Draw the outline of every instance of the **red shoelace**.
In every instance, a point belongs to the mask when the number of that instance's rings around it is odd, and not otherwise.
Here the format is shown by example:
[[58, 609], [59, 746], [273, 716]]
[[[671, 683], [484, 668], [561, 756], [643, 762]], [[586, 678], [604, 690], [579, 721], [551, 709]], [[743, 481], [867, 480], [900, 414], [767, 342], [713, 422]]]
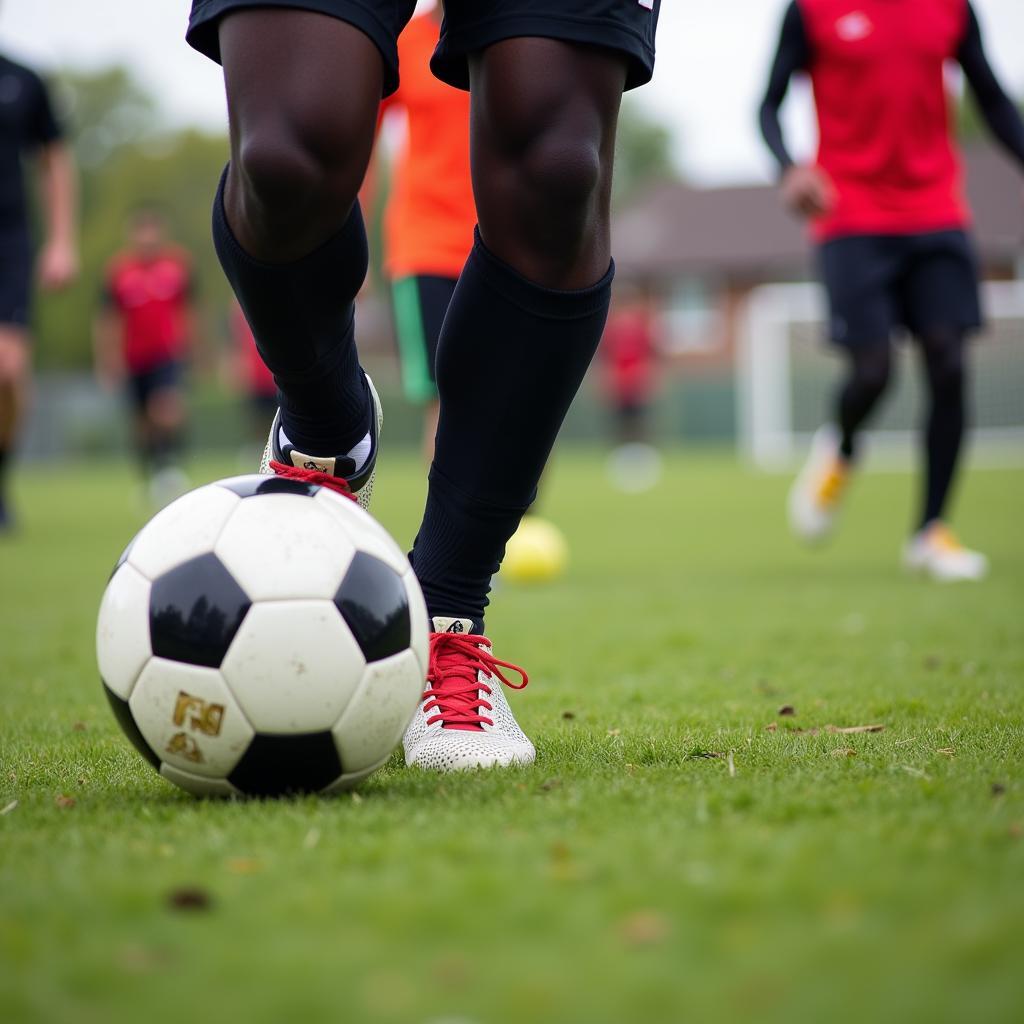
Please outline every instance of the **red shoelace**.
[[357, 500], [347, 480], [321, 471], [292, 466], [274, 460], [268, 464], [275, 474], [283, 478], [326, 487], [354, 501]]
[[[479, 635], [436, 632], [430, 635], [430, 653], [427, 677], [428, 687], [424, 693], [424, 713], [436, 712], [427, 718], [428, 726], [440, 721], [443, 727], [476, 732], [484, 725], [494, 725], [493, 720], [482, 713], [482, 709], [492, 711], [492, 705], [481, 696], [481, 691], [488, 695], [492, 692], [490, 686], [477, 680], [479, 671], [494, 677], [513, 689], [523, 689], [529, 682], [527, 674], [520, 666], [495, 658], [491, 652], [491, 641]], [[517, 684], [510, 681], [501, 671], [502, 666], [520, 675], [522, 681]]]

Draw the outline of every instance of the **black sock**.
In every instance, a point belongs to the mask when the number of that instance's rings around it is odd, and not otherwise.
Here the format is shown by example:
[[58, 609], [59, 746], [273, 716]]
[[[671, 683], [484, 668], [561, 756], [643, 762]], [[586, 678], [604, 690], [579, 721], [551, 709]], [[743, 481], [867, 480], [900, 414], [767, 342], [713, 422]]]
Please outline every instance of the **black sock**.
[[851, 363], [849, 373], [841, 385], [836, 401], [836, 419], [840, 433], [840, 454], [847, 460], [853, 459], [856, 453], [856, 434], [885, 391], [891, 373], [891, 358], [889, 342], [883, 345], [859, 346], [850, 350]]
[[478, 236], [450, 304], [439, 343], [436, 371], [441, 406], [436, 445], [423, 521], [410, 556], [431, 614], [469, 617], [481, 628], [491, 577], [498, 568], [508, 539], [535, 498], [538, 481], [559, 429], [599, 343], [607, 315], [614, 266], [593, 287], [577, 291], [554, 291], [535, 285], [490, 253]]
[[944, 339], [927, 339], [923, 345], [930, 392], [930, 405], [925, 433], [926, 466], [924, 499], [919, 528], [942, 518], [955, 475], [966, 423], [966, 377], [963, 358], [963, 339], [959, 335]]
[[227, 223], [223, 203], [225, 172], [217, 191], [213, 212], [213, 238], [220, 262], [253, 331], [262, 358], [274, 374], [278, 386], [283, 427], [290, 441], [303, 452], [326, 456], [349, 452], [369, 431], [372, 405], [354, 342], [354, 300], [366, 276], [368, 257], [366, 233], [358, 201], [341, 231], [311, 253], [293, 263], [271, 264], [253, 259], [240, 246]]

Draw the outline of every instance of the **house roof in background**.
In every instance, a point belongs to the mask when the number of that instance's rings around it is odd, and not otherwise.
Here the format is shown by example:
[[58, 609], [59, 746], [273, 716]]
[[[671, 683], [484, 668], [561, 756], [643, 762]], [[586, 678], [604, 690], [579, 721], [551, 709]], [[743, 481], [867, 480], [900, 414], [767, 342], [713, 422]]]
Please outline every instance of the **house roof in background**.
[[[664, 183], [655, 186], [617, 215], [614, 222], [615, 258], [619, 271], [628, 276], [674, 276], [685, 274], [760, 279], [805, 276], [811, 268], [812, 249], [802, 224], [783, 210], [774, 186], [697, 189], [678, 183]], [[974, 235], [984, 264], [1014, 262], [1024, 247], [1024, 211], [1020, 176], [1009, 160], [986, 146], [965, 153], [968, 198], [974, 214]]]

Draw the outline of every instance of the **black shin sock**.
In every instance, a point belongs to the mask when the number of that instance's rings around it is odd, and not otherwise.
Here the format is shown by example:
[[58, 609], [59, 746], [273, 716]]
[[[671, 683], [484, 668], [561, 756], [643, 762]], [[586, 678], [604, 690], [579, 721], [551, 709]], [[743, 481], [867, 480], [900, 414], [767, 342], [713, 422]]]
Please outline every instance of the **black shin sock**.
[[930, 392], [930, 405], [925, 434], [926, 465], [924, 499], [919, 524], [921, 528], [942, 517], [955, 475], [966, 423], [966, 387], [962, 337], [957, 336], [946, 339], [926, 339], [923, 344], [924, 356]]
[[851, 362], [849, 374], [842, 383], [836, 399], [836, 419], [840, 432], [840, 454], [847, 459], [853, 459], [856, 453], [856, 434], [878, 402], [885, 390], [889, 380], [891, 369], [891, 359], [890, 346], [887, 342], [883, 345], [857, 347], [850, 351]]
[[506, 544], [535, 495], [540, 476], [559, 429], [597, 347], [606, 319], [614, 267], [594, 286], [580, 291], [553, 291], [533, 284], [489, 252], [478, 236], [449, 307], [439, 344], [436, 371], [441, 404], [435, 454], [423, 520], [411, 557], [431, 615], [469, 616], [481, 628], [491, 578], [501, 562]]
[[274, 375], [280, 392], [282, 423], [290, 441], [303, 451], [324, 456], [348, 452], [365, 436], [370, 427], [371, 401], [354, 342], [354, 300], [367, 273], [368, 257], [366, 233], [358, 201], [340, 232], [308, 255], [291, 263], [271, 264], [253, 259], [241, 248], [228, 225], [223, 204], [225, 173], [213, 204], [213, 240], [223, 268], [254, 333], [260, 354]]

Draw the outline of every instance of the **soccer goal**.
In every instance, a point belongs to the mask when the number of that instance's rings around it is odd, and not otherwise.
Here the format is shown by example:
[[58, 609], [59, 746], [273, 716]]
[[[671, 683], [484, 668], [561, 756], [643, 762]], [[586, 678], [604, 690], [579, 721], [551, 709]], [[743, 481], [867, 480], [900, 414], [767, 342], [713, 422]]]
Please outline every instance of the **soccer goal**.
[[[741, 316], [736, 363], [737, 433], [742, 450], [757, 466], [767, 469], [787, 468], [802, 455], [813, 433], [826, 416], [842, 364], [827, 343], [826, 304], [822, 288], [814, 284], [770, 284], [754, 289]], [[988, 327], [972, 344], [971, 361], [972, 416], [972, 458], [995, 463], [1024, 463], [1024, 280], [984, 283], [982, 297]], [[897, 345], [893, 383], [867, 434], [873, 458], [904, 463], [915, 449], [924, 401], [919, 353], [912, 343]]]

